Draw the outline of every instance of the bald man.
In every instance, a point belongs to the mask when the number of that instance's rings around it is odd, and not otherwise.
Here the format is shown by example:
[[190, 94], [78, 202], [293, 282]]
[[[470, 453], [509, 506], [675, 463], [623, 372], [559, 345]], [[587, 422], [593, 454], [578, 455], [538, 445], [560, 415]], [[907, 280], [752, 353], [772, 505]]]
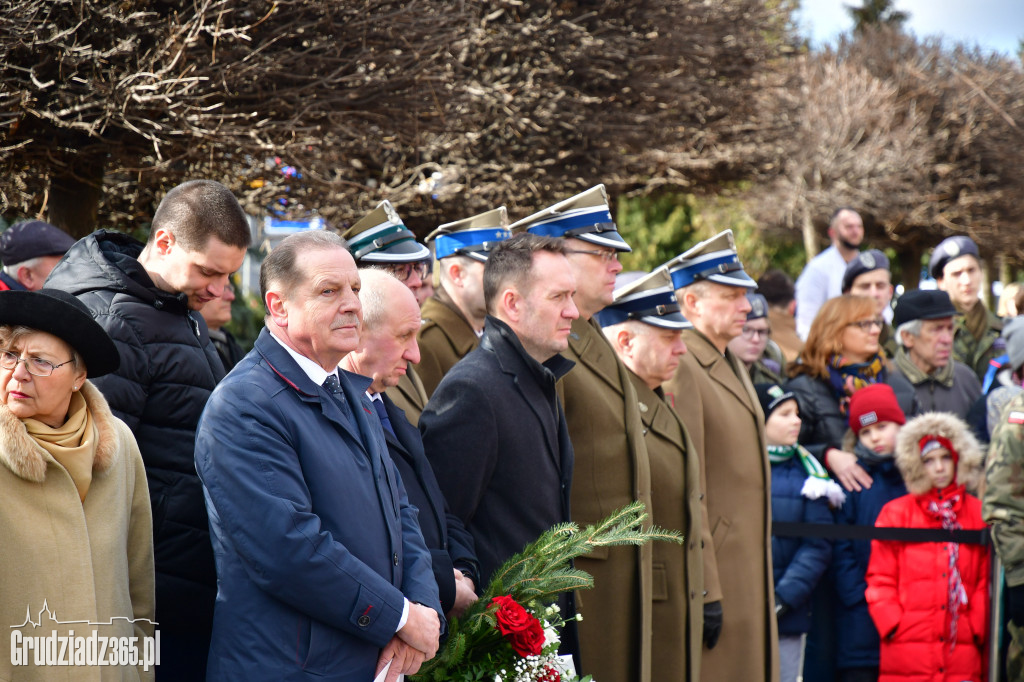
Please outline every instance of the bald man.
[[459, 518], [450, 512], [437, 480], [425, 454], [420, 434], [384, 391], [388, 388], [397, 385], [408, 365], [420, 361], [416, 335], [420, 327], [420, 311], [415, 295], [405, 284], [387, 271], [375, 269], [360, 269], [362, 287], [359, 294], [363, 312], [363, 321], [358, 347], [342, 359], [340, 367], [372, 379], [367, 395], [381, 420], [389, 452], [404, 482], [410, 502], [419, 509], [420, 527], [429, 550], [443, 610], [448, 616], [458, 616], [477, 599], [475, 587], [479, 580], [479, 571], [473, 539]]

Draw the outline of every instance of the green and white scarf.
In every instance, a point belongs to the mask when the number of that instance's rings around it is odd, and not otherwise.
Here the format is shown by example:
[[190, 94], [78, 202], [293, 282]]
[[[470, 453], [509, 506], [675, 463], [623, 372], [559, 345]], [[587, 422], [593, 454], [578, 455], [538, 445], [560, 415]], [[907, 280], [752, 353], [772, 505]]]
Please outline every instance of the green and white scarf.
[[804, 470], [808, 476], [801, 491], [801, 495], [812, 500], [826, 496], [831, 506], [838, 507], [842, 505], [845, 500], [845, 494], [841, 487], [830, 478], [824, 468], [811, 453], [799, 444], [787, 446], [771, 445], [767, 446], [770, 464], [778, 464], [786, 462], [797, 456]]

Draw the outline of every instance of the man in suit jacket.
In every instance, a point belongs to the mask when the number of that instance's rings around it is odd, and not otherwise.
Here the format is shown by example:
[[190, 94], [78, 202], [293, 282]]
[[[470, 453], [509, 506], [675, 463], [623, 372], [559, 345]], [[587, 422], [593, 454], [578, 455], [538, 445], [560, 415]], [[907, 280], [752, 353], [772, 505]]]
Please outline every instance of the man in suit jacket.
[[[522, 234], [495, 247], [484, 272], [484, 288], [489, 314], [481, 344], [443, 378], [419, 421], [425, 449], [452, 511], [460, 517], [475, 541], [483, 583], [488, 582], [502, 563], [555, 524], [570, 521], [570, 490], [573, 472], [573, 453], [555, 384], [573, 365], [558, 353], [566, 349], [571, 323], [578, 316], [572, 297], [576, 284], [559, 241]], [[574, 616], [572, 600], [567, 596], [561, 602], [564, 618]], [[563, 631], [563, 653], [573, 645], [574, 631]]]
[[[651, 512], [651, 476], [636, 393], [625, 368], [602, 333], [593, 315], [612, 302], [616, 275], [622, 270], [617, 254], [630, 251], [612, 221], [604, 185], [598, 185], [513, 224], [509, 229], [562, 238], [578, 287], [573, 299], [581, 315], [573, 324], [566, 357], [576, 362], [576, 368], [559, 385], [575, 456], [572, 502], [574, 521], [581, 525], [595, 523], [632, 501], [642, 501]], [[594, 588], [581, 594], [577, 600], [583, 619], [579, 626], [583, 672], [592, 673], [606, 682], [651, 682], [652, 547], [647, 543], [639, 547], [629, 546], [602, 548], [576, 560], [576, 566], [594, 576]]]
[[366, 393], [381, 420], [389, 452], [401, 476], [411, 502], [419, 511], [419, 524], [431, 556], [434, 576], [438, 586], [442, 608], [447, 615], [458, 616], [477, 598], [475, 587], [479, 577], [473, 540], [459, 518], [450, 512], [424, 451], [419, 432], [385, 393], [386, 388], [396, 385], [409, 364], [419, 361], [417, 331], [420, 327], [420, 309], [412, 292], [393, 276], [381, 270], [364, 269], [359, 271], [362, 287], [359, 295], [363, 311], [363, 324], [358, 347], [342, 359], [341, 368], [373, 379]]
[[684, 315], [695, 327], [682, 333], [688, 349], [672, 379], [663, 386], [686, 426], [699, 458], [704, 500], [704, 653], [700, 669], [703, 680], [779, 680], [778, 643], [770, 549], [770, 473], [764, 433], [764, 416], [744, 365], [728, 348], [728, 341], [740, 334], [751, 307], [745, 293], [755, 286], [738, 259], [730, 229], [675, 258], [668, 266]]
[[596, 315], [605, 335], [626, 367], [637, 395], [651, 469], [653, 514], [659, 526], [681, 531], [685, 545], [658, 541], [653, 548], [652, 679], [697, 682], [700, 678], [703, 618], [703, 570], [701, 545], [702, 519], [699, 462], [684, 425], [671, 405], [666, 400], [660, 385], [671, 378], [687, 349], [682, 339], [682, 331], [693, 326], [682, 316], [667, 269], [659, 268], [650, 274], [624, 273], [617, 278], [614, 302]]
[[370, 380], [336, 369], [341, 358], [358, 345], [360, 321], [359, 273], [341, 237], [320, 231], [293, 234], [276, 247], [261, 267], [261, 287], [268, 316], [254, 348], [212, 394], [200, 423], [196, 446], [196, 466], [205, 490], [218, 574], [218, 589], [207, 679], [330, 680], [352, 682], [370, 680], [387, 664], [389, 681], [416, 670], [437, 651], [442, 617], [429, 555], [400, 477], [388, 455], [380, 423], [364, 394]]

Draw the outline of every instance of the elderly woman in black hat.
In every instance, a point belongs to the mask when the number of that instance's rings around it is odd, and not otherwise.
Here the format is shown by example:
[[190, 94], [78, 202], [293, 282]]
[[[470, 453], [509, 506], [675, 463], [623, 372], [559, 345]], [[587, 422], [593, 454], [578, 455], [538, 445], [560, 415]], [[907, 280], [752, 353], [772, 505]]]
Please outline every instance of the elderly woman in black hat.
[[[116, 370], [120, 357], [112, 340], [76, 298], [62, 291], [44, 289], [37, 292], [0, 291], [0, 548], [0, 623], [13, 627], [11, 636], [2, 638], [9, 655], [0, 652], [0, 680], [27, 674], [26, 679], [42, 679], [56, 671], [37, 666], [35, 654], [14, 631], [21, 630], [25, 638], [42, 635], [89, 637], [137, 637], [138, 658], [145, 659], [146, 639], [154, 636], [154, 579], [151, 511], [144, 467], [135, 439], [126, 425], [113, 416], [102, 395], [86, 379]], [[84, 663], [66, 679], [152, 679], [154, 668], [127, 664], [131, 656], [112, 655], [109, 646], [130, 641], [108, 639], [105, 657], [111, 665], [101, 666], [69, 656], [68, 663]]]

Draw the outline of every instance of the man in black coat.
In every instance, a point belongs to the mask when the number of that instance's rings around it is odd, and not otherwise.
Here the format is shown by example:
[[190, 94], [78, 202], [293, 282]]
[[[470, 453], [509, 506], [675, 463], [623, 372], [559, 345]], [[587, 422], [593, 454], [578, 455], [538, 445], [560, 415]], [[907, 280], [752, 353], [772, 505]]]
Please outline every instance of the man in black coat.
[[202, 487], [194, 466], [195, 429], [208, 397], [225, 373], [199, 311], [205, 303], [221, 296], [231, 274], [240, 267], [251, 239], [247, 218], [230, 190], [215, 181], [195, 180], [172, 188], [158, 206], [146, 245], [123, 234], [100, 230], [76, 243], [50, 274], [46, 286], [70, 292], [83, 302], [116, 343], [122, 359], [118, 370], [94, 381], [116, 415], [130, 427], [138, 443], [146, 467], [153, 512], [157, 613], [161, 638], [161, 664], [157, 669], [158, 679], [186, 682], [205, 679], [216, 586], [216, 576]]
[[360, 273], [363, 321], [358, 347], [343, 358], [341, 365], [344, 369], [373, 379], [367, 393], [382, 423], [389, 453], [399, 471], [411, 504], [419, 510], [419, 525], [431, 555], [433, 571], [443, 610], [448, 616], [458, 616], [477, 599], [475, 589], [480, 576], [473, 539], [459, 518], [450, 512], [433, 471], [426, 457], [419, 431], [407, 419], [404, 412], [391, 401], [384, 389], [396, 385], [409, 364], [419, 361], [417, 334], [420, 327], [420, 310], [414, 294], [396, 277], [382, 270], [362, 269]]
[[[484, 291], [488, 314], [480, 346], [455, 365], [441, 381], [419, 422], [427, 455], [452, 511], [460, 517], [474, 539], [484, 585], [505, 560], [557, 523], [569, 521], [573, 457], [563, 410], [555, 390], [555, 384], [574, 364], [558, 354], [567, 348], [571, 324], [579, 315], [572, 298], [576, 285], [561, 241], [523, 233], [494, 247], [484, 272]], [[575, 629], [566, 627], [562, 634], [562, 651], [579, 657]], [[560, 602], [566, 619], [574, 617], [574, 603], [568, 594]]]
[[426, 453], [451, 508], [473, 535], [485, 583], [503, 562], [556, 523], [569, 521], [569, 495], [572, 471], [572, 450], [554, 383], [573, 366], [557, 353], [565, 349], [572, 320], [579, 316], [570, 297], [576, 286], [560, 243], [530, 235], [503, 242], [493, 250], [483, 277], [488, 313], [481, 345], [458, 363], [440, 383], [419, 422]]

